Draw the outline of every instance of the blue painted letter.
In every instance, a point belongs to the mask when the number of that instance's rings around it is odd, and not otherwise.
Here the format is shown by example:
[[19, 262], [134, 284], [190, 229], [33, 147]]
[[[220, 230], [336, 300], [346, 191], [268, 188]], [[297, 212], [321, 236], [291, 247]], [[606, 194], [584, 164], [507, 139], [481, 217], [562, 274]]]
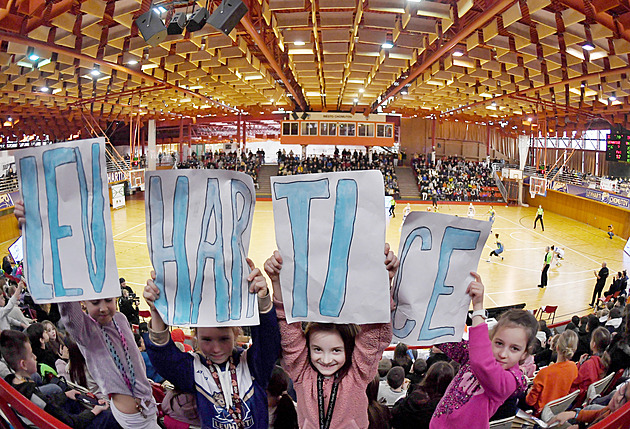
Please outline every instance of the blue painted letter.
[[[225, 263], [223, 253], [222, 205], [221, 207], [218, 179], [211, 178], [207, 180], [206, 199], [201, 228], [201, 240], [198, 246], [195, 282], [192, 295], [192, 308], [191, 323], [197, 323], [199, 314], [199, 308], [203, 291], [205, 265], [211, 258], [214, 268], [216, 319], [221, 322], [229, 320], [228, 307], [224, 304], [229, 302], [228, 282], [225, 271]], [[214, 241], [209, 241], [209, 234], [214, 231]]]
[[[61, 271], [61, 266], [59, 252], [59, 245], [58, 241], [64, 238], [72, 236], [72, 228], [68, 225], [59, 225], [59, 200], [58, 196], [56, 168], [62, 165], [77, 162], [77, 157], [73, 148], [58, 148], [44, 152], [42, 158], [44, 169], [49, 225], [50, 238], [51, 242], [51, 251], [53, 271], [53, 283], [56, 297], [71, 296], [77, 296], [83, 293], [82, 288], [73, 288], [65, 289], [63, 285], [63, 277]], [[77, 173], [80, 183], [85, 183], [84, 171], [77, 169]], [[85, 198], [82, 194], [81, 199]]]
[[[406, 238], [400, 256], [400, 265], [394, 288], [394, 300], [397, 305], [398, 303], [398, 295], [400, 286], [404, 273], [404, 266], [409, 250], [417, 238], [422, 239], [420, 251], [432, 250], [432, 238], [431, 231], [426, 227], [420, 227], [411, 231], [409, 235]], [[412, 332], [416, 324], [416, 320], [406, 319], [402, 328], [397, 329], [394, 324], [396, 320], [397, 308], [392, 315], [393, 333], [399, 338], [405, 338]]]
[[25, 214], [26, 221], [25, 228], [25, 255], [29, 265], [29, 269], [26, 273], [28, 278], [28, 284], [32, 294], [35, 299], [53, 299], [53, 289], [52, 285], [44, 283], [43, 273], [44, 269], [43, 264], [43, 227], [40, 215], [40, 209], [38, 188], [38, 175], [35, 157], [30, 156], [20, 159], [20, 178], [23, 196], [28, 195], [28, 198], [24, 198]]
[[336, 199], [331, 247], [329, 253], [328, 270], [325, 283], [320, 302], [320, 314], [325, 316], [338, 317], [343, 307], [345, 300], [346, 285], [348, 270], [348, 263], [356, 216], [358, 193], [358, 187], [356, 181], [351, 179], [340, 179], [337, 184]]
[[440, 295], [449, 295], [453, 293], [454, 288], [445, 284], [451, 257], [454, 250], [475, 250], [481, 232], [469, 230], [449, 226], [445, 230], [440, 251], [438, 266], [438, 270], [434, 284], [433, 290], [420, 332], [418, 339], [420, 341], [431, 340], [438, 337], [455, 334], [454, 327], [443, 327], [431, 329], [430, 324]]
[[[186, 226], [188, 215], [188, 204], [189, 186], [187, 177], [181, 176], [177, 178], [174, 198], [173, 213], [173, 222], [172, 245], [165, 245], [163, 227], [157, 227], [151, 228], [150, 244], [153, 251], [153, 259], [157, 285], [165, 285], [165, 272], [164, 263], [169, 262], [175, 262], [177, 275], [177, 294], [175, 300], [175, 316], [180, 306], [184, 309], [190, 308], [191, 298], [191, 284], [188, 267], [185, 243]], [[161, 181], [160, 177], [151, 177], [149, 183], [149, 217], [151, 225], [164, 225], [164, 206]], [[163, 288], [159, 297], [155, 302], [156, 308], [168, 318], [168, 301]], [[182, 324], [189, 323], [188, 317], [184, 316], [189, 313], [182, 310], [179, 317], [173, 320], [173, 324]]]
[[[233, 231], [231, 240], [232, 258], [232, 293], [230, 301], [231, 317], [232, 320], [237, 320], [241, 318], [242, 286], [242, 277], [245, 270], [250, 271], [246, 261], [247, 253], [243, 246], [243, 241], [242, 237], [250, 222], [252, 203], [253, 197], [249, 188], [242, 181], [233, 179], [231, 182], [231, 200], [233, 224]], [[253, 300], [256, 299], [256, 294], [251, 294], [248, 300], [247, 317], [252, 317], [253, 313]], [[238, 213], [238, 198], [239, 194], [243, 200], [242, 209]]]
[[286, 199], [287, 203], [292, 235], [294, 260], [294, 280], [292, 317], [306, 317], [308, 310], [307, 293], [308, 271], [308, 242], [310, 207], [311, 199], [325, 199], [330, 197], [327, 178], [314, 181], [283, 183], [274, 183], [274, 190], [277, 200]]

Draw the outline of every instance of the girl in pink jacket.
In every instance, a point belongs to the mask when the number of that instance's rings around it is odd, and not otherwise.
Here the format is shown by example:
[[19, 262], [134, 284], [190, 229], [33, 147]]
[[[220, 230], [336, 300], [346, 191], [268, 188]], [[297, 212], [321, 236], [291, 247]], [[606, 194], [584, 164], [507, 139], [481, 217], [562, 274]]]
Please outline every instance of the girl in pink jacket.
[[469, 341], [442, 344], [438, 346], [447, 355], [461, 364], [461, 368], [452, 381], [437, 407], [430, 423], [430, 429], [455, 428], [484, 429], [489, 427], [489, 420], [503, 402], [516, 392], [526, 390], [527, 382], [519, 366], [527, 357], [533, 345], [538, 327], [536, 319], [529, 312], [522, 310], [509, 310], [503, 314], [489, 336], [483, 308], [484, 287], [478, 274], [471, 272], [475, 279], [469, 284], [467, 292], [472, 299], [473, 308], [472, 325], [469, 332]]
[[[309, 322], [304, 332], [300, 323], [287, 324], [283, 306], [279, 276], [282, 265], [282, 258], [277, 250], [265, 263], [265, 269], [273, 285], [275, 306], [280, 328], [283, 360], [283, 367], [293, 381], [297, 397], [298, 422], [301, 429], [324, 429], [367, 428], [369, 424], [368, 419], [368, 401], [366, 393], [366, 387], [376, 374], [379, 361], [385, 348], [390, 344], [392, 337], [391, 323], [380, 323], [363, 325], [322, 323]], [[386, 244], [385, 253], [385, 263], [390, 275], [390, 282], [398, 268], [399, 261]]]

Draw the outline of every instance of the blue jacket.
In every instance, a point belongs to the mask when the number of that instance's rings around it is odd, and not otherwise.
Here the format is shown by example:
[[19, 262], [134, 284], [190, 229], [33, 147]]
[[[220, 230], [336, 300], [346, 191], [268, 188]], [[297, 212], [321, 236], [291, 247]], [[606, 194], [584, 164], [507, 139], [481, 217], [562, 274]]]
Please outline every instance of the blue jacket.
[[[248, 350], [235, 349], [232, 355], [236, 366], [239, 395], [243, 402], [243, 420], [245, 428], [260, 429], [268, 429], [268, 410], [266, 388], [276, 361], [280, 354], [280, 335], [275, 310], [274, 308], [270, 312], [260, 315], [260, 325], [251, 327], [252, 345]], [[150, 360], [160, 375], [171, 382], [180, 390], [196, 394], [198, 412], [204, 429], [239, 429], [228, 412], [219, 389], [213, 379], [205, 358], [199, 353], [186, 353], [179, 350], [171, 339], [165, 346], [159, 346], [149, 341], [146, 345]], [[214, 365], [221, 378], [229, 377], [228, 364]], [[227, 396], [232, 395], [229, 390], [224, 389]]]

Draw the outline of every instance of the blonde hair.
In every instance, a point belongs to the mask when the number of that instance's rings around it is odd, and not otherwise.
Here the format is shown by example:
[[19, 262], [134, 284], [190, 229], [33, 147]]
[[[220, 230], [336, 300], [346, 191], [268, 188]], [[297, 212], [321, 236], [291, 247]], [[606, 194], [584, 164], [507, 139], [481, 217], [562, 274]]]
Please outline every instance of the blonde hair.
[[578, 343], [578, 336], [574, 331], [570, 330], [566, 330], [558, 336], [555, 346], [558, 355], [562, 355], [566, 359], [570, 359], [576, 351]]

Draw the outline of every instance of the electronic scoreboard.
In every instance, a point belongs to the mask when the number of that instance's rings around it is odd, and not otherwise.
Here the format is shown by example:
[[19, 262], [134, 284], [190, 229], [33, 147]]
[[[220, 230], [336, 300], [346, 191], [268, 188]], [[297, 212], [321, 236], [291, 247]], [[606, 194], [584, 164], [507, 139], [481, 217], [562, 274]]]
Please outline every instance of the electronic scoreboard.
[[630, 136], [627, 132], [612, 130], [610, 134], [607, 135], [606, 144], [606, 161], [630, 162]]

